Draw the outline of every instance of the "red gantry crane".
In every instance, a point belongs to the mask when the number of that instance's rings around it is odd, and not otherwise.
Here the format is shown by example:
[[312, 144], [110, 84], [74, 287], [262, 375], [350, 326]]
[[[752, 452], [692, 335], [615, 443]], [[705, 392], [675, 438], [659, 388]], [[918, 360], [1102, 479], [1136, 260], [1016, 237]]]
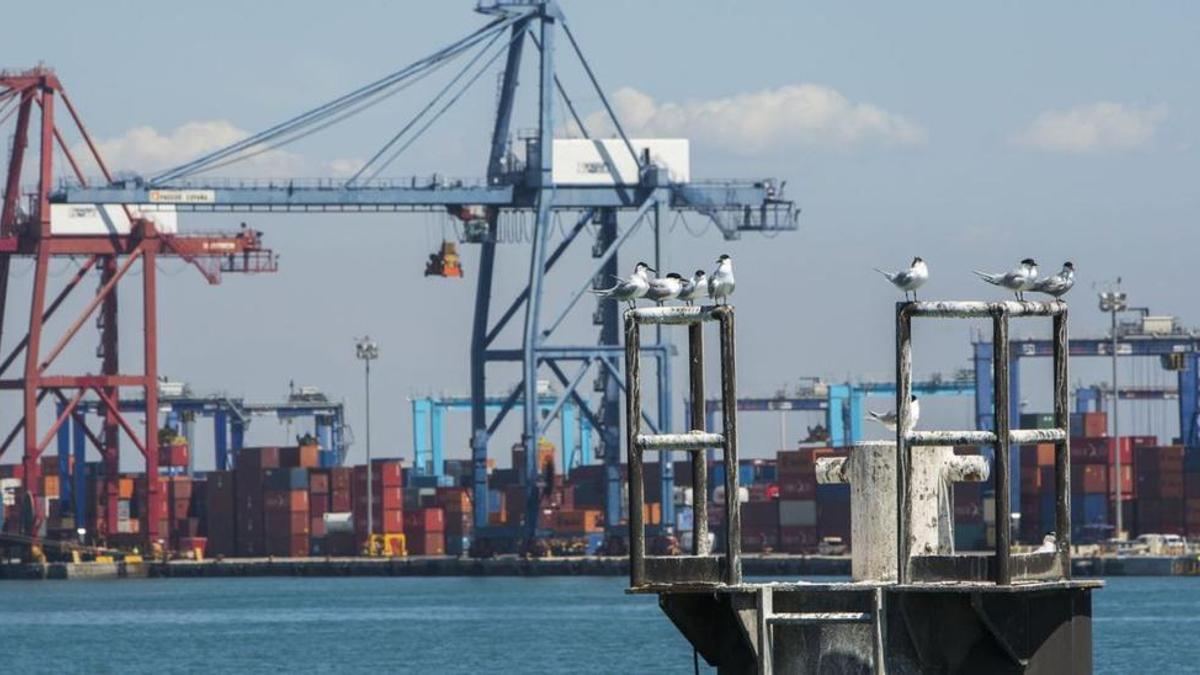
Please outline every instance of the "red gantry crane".
[[[103, 458], [103, 511], [97, 517], [101, 539], [116, 533], [120, 436], [124, 434], [143, 456], [147, 477], [156, 477], [158, 464], [157, 263], [160, 257], [178, 257], [196, 266], [211, 284], [219, 283], [221, 272], [262, 273], [278, 269], [272, 251], [263, 248], [259, 233], [244, 227], [237, 234], [178, 235], [174, 207], [50, 204], [56, 145], [82, 185], [88, 181], [58, 122], [59, 101], [106, 181], [113, 178], [55, 73], [46, 67], [17, 72], [0, 70], [0, 124], [16, 114], [0, 221], [0, 337], [13, 323], [7, 306], [11, 259], [18, 255], [34, 260], [31, 304], [26, 333], [0, 363], [0, 390], [20, 393], [22, 417], [0, 443], [0, 457], [21, 437], [22, 441], [23, 502], [37, 533], [44, 514], [39, 458], [66, 420], [74, 418]], [[141, 368], [122, 367], [118, 358], [118, 287], [131, 271], [140, 267], [140, 281], [123, 284], [129, 290], [141, 285], [143, 340]], [[87, 322], [98, 312], [100, 373], [63, 372], [53, 367]], [[61, 335], [47, 334], [46, 325], [73, 292], [93, 273], [99, 277], [99, 287]], [[143, 531], [146, 541], [155, 542], [166, 505], [157, 480], [147, 480], [144, 489], [148, 510]], [[140, 430], [117, 406], [122, 388], [142, 389], [147, 413]], [[57, 291], [51, 290], [51, 258], [83, 259], [75, 273]], [[100, 431], [88, 429], [78, 404], [91, 396], [104, 412]], [[36, 165], [36, 192], [21, 194], [22, 170], [27, 163]], [[60, 412], [54, 419], [39, 420], [39, 404], [49, 396], [58, 401]], [[37, 139], [35, 156], [29, 152], [31, 136]]]

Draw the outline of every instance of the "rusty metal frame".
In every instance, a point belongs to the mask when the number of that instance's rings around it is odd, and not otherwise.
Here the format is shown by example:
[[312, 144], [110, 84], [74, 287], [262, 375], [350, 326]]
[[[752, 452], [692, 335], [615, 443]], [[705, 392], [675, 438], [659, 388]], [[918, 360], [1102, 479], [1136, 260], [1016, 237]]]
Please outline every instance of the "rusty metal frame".
[[[1006, 301], [1002, 302], [899, 302], [896, 306], [896, 407], [898, 420], [908, 420], [912, 390], [912, 319], [917, 318], [991, 318], [993, 334], [993, 399], [995, 426], [993, 431], [914, 431], [901, 424], [897, 426], [897, 473], [898, 583], [926, 580], [977, 580], [985, 576], [1001, 586], [1028, 579], [1069, 579], [1071, 535], [1070, 498], [1070, 454], [1068, 408], [1068, 307], [1062, 300], [1049, 302]], [[995, 446], [995, 551], [993, 560], [970, 560], [971, 556], [919, 556], [928, 559], [915, 566], [910, 549], [911, 512], [908, 506], [911, 487], [910, 460], [913, 447], [950, 445]], [[1055, 443], [1056, 551], [1052, 554], [1011, 554], [1010, 452], [1013, 445], [1047, 442]], [[1053, 374], [1055, 429], [1030, 430], [1013, 428], [1009, 404], [1009, 319], [1015, 317], [1051, 317], [1053, 321]]]
[[[653, 584], [740, 584], [742, 579], [740, 540], [741, 534], [740, 517], [737, 437], [734, 314], [732, 306], [689, 306], [631, 309], [625, 312], [625, 341], [627, 446], [629, 474], [629, 538], [631, 587], [638, 588]], [[640, 360], [640, 328], [642, 324], [661, 325], [687, 325], [689, 334], [689, 366], [692, 431], [673, 434], [641, 434], [642, 418]], [[692, 556], [647, 556], [643, 510], [645, 504], [643, 454], [647, 451], [673, 451], [689, 451], [692, 467], [693, 511], [694, 515]], [[716, 321], [719, 325], [723, 432], [715, 433], [705, 430], [704, 402], [703, 323]], [[712, 555], [708, 546], [707, 497], [707, 448], [722, 448], [725, 471], [725, 557]]]

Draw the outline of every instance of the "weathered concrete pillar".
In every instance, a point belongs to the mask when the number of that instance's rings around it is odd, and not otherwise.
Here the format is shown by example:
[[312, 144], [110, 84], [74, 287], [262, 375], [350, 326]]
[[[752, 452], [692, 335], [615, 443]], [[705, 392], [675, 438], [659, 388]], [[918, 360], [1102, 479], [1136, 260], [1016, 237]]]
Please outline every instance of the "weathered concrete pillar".
[[[897, 576], [896, 451], [894, 441], [866, 441], [851, 446], [848, 458], [819, 458], [816, 467], [817, 481], [824, 484], [849, 483], [851, 492], [852, 580], [857, 581], [894, 581]], [[987, 480], [988, 468], [985, 458], [977, 456], [956, 456], [951, 447], [915, 448], [912, 454], [911, 548], [913, 555], [954, 553], [952, 482]]]

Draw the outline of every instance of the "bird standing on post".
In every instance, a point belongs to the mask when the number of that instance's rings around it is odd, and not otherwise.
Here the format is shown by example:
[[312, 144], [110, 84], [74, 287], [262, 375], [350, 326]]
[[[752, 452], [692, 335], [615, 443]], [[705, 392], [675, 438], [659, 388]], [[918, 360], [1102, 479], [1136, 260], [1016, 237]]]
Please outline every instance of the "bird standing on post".
[[1030, 258], [1026, 258], [1014, 269], [1006, 273], [991, 273], [974, 270], [974, 273], [988, 283], [1005, 288], [1014, 292], [1017, 300], [1024, 300], [1023, 293], [1034, 288], [1038, 274], [1037, 262]]
[[906, 300], [911, 291], [914, 302], [917, 298], [916, 291], [929, 279], [929, 272], [928, 267], [921, 257], [914, 257], [909, 269], [893, 272], [888, 272], [878, 268], [874, 269], [884, 276], [898, 289], [904, 291]]
[[1073, 288], [1074, 280], [1074, 266], [1072, 262], [1068, 261], [1063, 264], [1060, 273], [1038, 280], [1031, 290], [1050, 295], [1056, 298], [1060, 298]]
[[652, 300], [661, 305], [667, 300], [678, 298], [682, 290], [684, 281], [680, 275], [676, 273], [669, 273], [664, 277], [658, 277], [650, 280], [648, 290], [645, 296], [647, 299]]
[[[885, 413], [880, 413], [868, 410], [868, 418], [879, 423], [889, 430], [893, 432], [897, 430], [897, 411], [893, 410]], [[905, 432], [911, 431], [916, 425], [920, 415], [920, 407], [918, 398], [914, 395], [910, 398], [909, 414], [909, 423], [906, 425]]]
[[694, 304], [694, 301], [705, 296], [708, 289], [708, 285], [706, 274], [703, 270], [696, 270], [692, 279], [683, 281], [682, 289], [679, 295], [679, 299], [684, 301], [688, 305]]
[[735, 291], [735, 280], [732, 267], [732, 261], [729, 255], [721, 255], [717, 260], [717, 267], [708, 280], [708, 294], [719, 304], [726, 304], [728, 297]]
[[628, 303], [631, 308], [636, 304], [636, 300], [645, 296], [650, 288], [649, 273], [653, 271], [646, 263], [640, 262], [635, 265], [633, 273], [626, 279], [617, 278], [617, 284], [607, 289], [592, 289], [591, 292], [602, 297]]

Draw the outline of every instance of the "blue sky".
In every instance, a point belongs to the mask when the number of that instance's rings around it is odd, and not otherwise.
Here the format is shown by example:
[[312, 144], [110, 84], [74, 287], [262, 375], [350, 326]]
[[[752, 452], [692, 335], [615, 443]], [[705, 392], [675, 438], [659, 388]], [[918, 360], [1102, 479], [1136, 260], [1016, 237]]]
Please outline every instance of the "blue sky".
[[[887, 378], [892, 370], [890, 306], [896, 297], [869, 268], [897, 266], [920, 254], [932, 265], [929, 297], [997, 297], [970, 277], [970, 268], [1001, 269], [1030, 254], [1051, 269], [1070, 257], [1080, 269], [1072, 322], [1075, 335], [1102, 333], [1107, 320], [1095, 310], [1090, 285], [1121, 274], [1134, 303], [1200, 324], [1200, 302], [1189, 292], [1200, 193], [1195, 189], [1200, 131], [1200, 7], [1186, 2], [938, 3], [656, 2], [567, 0], [564, 9], [595, 70], [635, 133], [690, 136], [695, 177], [782, 177], [804, 211], [798, 233], [726, 243], [713, 231], [694, 239], [678, 227], [668, 239], [667, 263], [685, 272], [725, 251], [738, 261], [740, 328], [753, 336], [740, 368], [742, 392], [768, 394], [802, 376]], [[7, 11], [11, 25], [32, 26], [67, 17], [70, 28], [10, 31], [0, 47], [0, 62], [12, 67], [42, 62], [55, 67], [91, 130], [122, 168], [147, 171], [259, 129], [417, 59], [480, 25], [470, 2], [249, 3], [215, 2], [187, 6], [142, 2], [20, 4]], [[259, 399], [283, 394], [288, 380], [319, 386], [350, 403], [361, 441], [361, 399], [351, 337], [370, 331], [382, 342], [375, 447], [390, 455], [410, 452], [407, 396], [429, 392], [465, 393], [475, 250], [464, 249], [467, 282], [422, 279], [422, 262], [447, 230], [437, 216], [275, 216], [247, 218], [282, 255], [283, 270], [272, 278], [232, 278], [213, 289], [179, 263], [165, 263], [160, 318], [162, 369], [206, 392], [221, 389]], [[248, 170], [254, 174], [330, 175], [367, 157], [434, 89], [419, 87], [349, 125], [343, 125]], [[496, 81], [486, 78], [392, 169], [395, 174], [482, 175]], [[950, 370], [968, 365], [967, 325], [918, 332], [918, 371]], [[501, 253], [501, 298], [509, 297], [526, 266], [527, 248], [511, 244]], [[749, 419], [743, 424], [751, 456], [775, 449], [775, 422]], [[601, 107], [565, 56], [563, 78], [581, 111]], [[955, 426], [966, 423], [966, 403], [939, 403], [927, 414]], [[208, 216], [186, 221], [188, 229], [231, 228], [239, 221]], [[1155, 367], [1128, 364], [1125, 381], [1164, 379]], [[1078, 363], [1073, 373], [1086, 382], [1105, 378], [1102, 364]], [[283, 433], [265, 419], [254, 427], [257, 441], [280, 441]], [[577, 340], [591, 340], [586, 309], [566, 330]], [[89, 345], [70, 355], [78, 369], [94, 368]], [[649, 238], [636, 238], [628, 256], [649, 256]], [[588, 258], [582, 247], [562, 268], [580, 270]], [[498, 370], [492, 382], [502, 389], [516, 379]], [[498, 450], [516, 438], [516, 427], [502, 430]], [[124, 335], [136, 332], [132, 308], [125, 314]], [[1028, 390], [1044, 382], [1031, 366]], [[455, 430], [448, 439], [459, 448], [466, 435]], [[17, 278], [13, 292], [26, 298], [28, 288]], [[126, 363], [134, 363], [136, 344], [127, 344]]]

